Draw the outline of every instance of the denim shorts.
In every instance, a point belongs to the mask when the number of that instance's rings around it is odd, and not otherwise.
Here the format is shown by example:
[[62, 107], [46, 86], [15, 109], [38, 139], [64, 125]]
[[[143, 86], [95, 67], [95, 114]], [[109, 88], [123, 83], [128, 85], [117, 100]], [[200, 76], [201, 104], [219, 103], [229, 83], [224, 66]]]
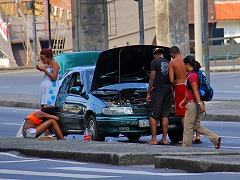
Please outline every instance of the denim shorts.
[[23, 131], [23, 137], [26, 138], [35, 139], [36, 137], [36, 129], [34, 128], [30, 128]]

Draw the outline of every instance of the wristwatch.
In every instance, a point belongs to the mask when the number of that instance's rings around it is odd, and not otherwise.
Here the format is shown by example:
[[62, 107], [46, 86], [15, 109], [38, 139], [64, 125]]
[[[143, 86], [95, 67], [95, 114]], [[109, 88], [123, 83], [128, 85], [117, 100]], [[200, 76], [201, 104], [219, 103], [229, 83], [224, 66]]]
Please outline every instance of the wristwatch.
[[200, 106], [202, 106], [202, 103], [196, 103]]

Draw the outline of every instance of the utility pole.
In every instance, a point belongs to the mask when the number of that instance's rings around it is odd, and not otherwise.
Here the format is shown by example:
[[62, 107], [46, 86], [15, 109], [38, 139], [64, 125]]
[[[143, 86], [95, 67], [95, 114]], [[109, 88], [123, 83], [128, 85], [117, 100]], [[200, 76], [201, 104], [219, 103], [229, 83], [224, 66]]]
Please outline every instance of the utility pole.
[[82, 3], [78, 1], [80, 0], [72, 0], [72, 4], [73, 18], [73, 45], [74, 48], [73, 48], [75, 52], [79, 52], [80, 51], [79, 36], [79, 28], [80, 30], [79, 21], [79, 4]]
[[48, 19], [48, 27], [49, 41], [49, 48], [52, 48], [51, 37], [51, 28], [50, 13], [51, 13], [50, 6], [50, 0], [48, 0], [47, 3], [48, 7], [47, 10], [48, 17], [47, 15]]
[[210, 84], [210, 74], [209, 57], [209, 36], [208, 19], [208, 0], [203, 0], [203, 25], [204, 47], [204, 54], [205, 70], [205, 74], [208, 81]]
[[138, 0], [139, 17], [139, 26], [140, 40], [140, 45], [144, 45], [145, 44], [144, 35], [144, 23], [143, 8], [143, 0]]
[[35, 9], [35, 0], [32, 0], [32, 6], [33, 20], [33, 55], [34, 53], [33, 60], [34, 66], [36, 66], [37, 62], [37, 45], [36, 41], [37, 43], [36, 39], [37, 35], [36, 37], [36, 24]]
[[202, 12], [202, 7], [201, 0], [194, 0], [194, 23], [195, 45], [195, 58], [201, 65], [202, 67]]

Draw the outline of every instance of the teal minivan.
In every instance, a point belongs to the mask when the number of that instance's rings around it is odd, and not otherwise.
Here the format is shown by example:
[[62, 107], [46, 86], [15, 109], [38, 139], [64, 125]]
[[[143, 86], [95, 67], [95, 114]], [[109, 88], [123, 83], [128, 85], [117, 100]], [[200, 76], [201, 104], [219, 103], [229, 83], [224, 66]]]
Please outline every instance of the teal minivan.
[[[130, 140], [137, 140], [142, 136], [151, 135], [148, 112], [149, 108], [149, 104], [146, 100], [147, 91], [150, 74], [150, 66], [153, 59], [152, 50], [160, 46], [142, 45], [137, 45], [133, 46], [126, 46], [112, 49], [101, 52], [97, 61], [96, 66], [82, 66], [71, 68], [64, 74], [57, 98], [56, 105], [57, 106], [61, 124], [61, 129], [64, 135], [73, 134], [83, 134], [87, 126], [92, 134], [92, 140], [99, 141], [104, 141], [106, 136], [118, 137], [120, 134], [125, 136]], [[182, 139], [183, 129], [180, 118], [175, 116], [173, 105], [169, 117], [169, 129], [168, 133], [169, 139], [173, 142], [177, 142]], [[170, 61], [169, 48], [165, 47], [160, 47], [164, 49], [164, 57]], [[160, 120], [158, 120], [157, 134], [161, 134], [162, 130]]]

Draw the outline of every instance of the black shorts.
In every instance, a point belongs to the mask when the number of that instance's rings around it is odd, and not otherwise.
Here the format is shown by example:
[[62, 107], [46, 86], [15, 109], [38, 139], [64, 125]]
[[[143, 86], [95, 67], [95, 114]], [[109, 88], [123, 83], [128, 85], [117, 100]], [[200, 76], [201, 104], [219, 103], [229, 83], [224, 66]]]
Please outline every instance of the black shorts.
[[149, 116], [154, 118], [155, 119], [161, 119], [163, 117], [167, 117], [169, 115], [171, 106], [172, 106], [172, 100], [173, 96], [172, 95], [172, 91], [166, 90], [168, 91], [163, 91], [165, 90], [158, 92], [151, 92], [151, 99], [149, 111]]

